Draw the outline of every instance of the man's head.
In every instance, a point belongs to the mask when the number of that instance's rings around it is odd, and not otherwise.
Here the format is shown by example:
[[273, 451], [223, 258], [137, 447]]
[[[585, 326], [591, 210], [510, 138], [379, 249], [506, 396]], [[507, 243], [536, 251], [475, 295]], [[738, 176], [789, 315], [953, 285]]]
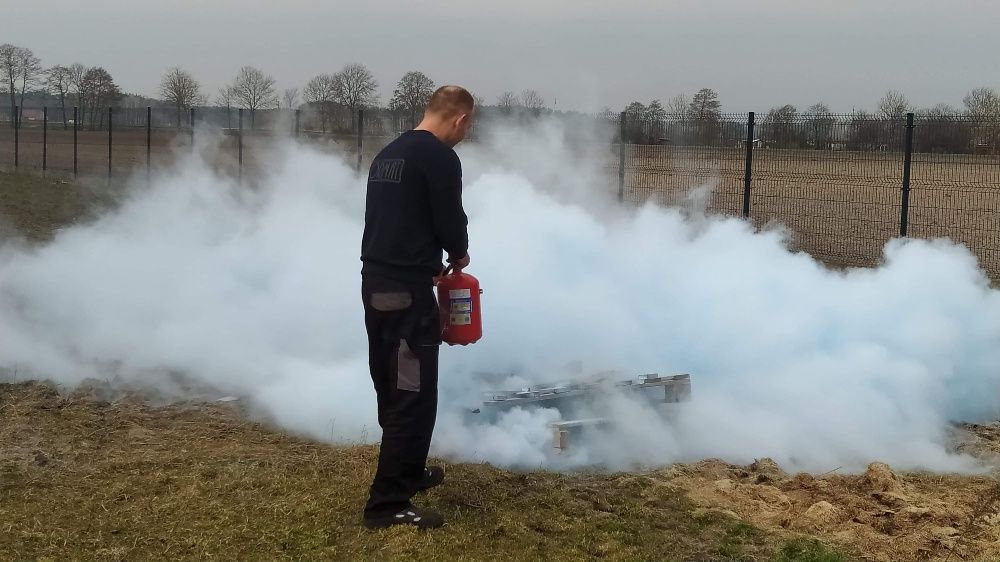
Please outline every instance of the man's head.
[[439, 139], [450, 146], [455, 146], [465, 138], [472, 124], [474, 113], [474, 99], [468, 91], [460, 86], [448, 85], [440, 88], [434, 92], [427, 104], [422, 122], [416, 129], [430, 131]]

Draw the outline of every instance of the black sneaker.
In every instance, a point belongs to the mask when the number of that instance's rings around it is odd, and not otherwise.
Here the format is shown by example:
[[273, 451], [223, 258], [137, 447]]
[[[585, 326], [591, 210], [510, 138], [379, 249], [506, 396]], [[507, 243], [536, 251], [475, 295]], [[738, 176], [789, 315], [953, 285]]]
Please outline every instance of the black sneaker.
[[396, 525], [412, 525], [422, 529], [428, 529], [441, 527], [444, 523], [444, 518], [439, 514], [430, 510], [418, 508], [412, 506], [395, 514], [379, 518], [365, 518], [364, 523], [365, 527], [372, 529], [376, 529], [387, 528]]
[[437, 466], [430, 466], [425, 469], [422, 482], [417, 492], [423, 491], [440, 485], [444, 480], [445, 474], [443, 467]]

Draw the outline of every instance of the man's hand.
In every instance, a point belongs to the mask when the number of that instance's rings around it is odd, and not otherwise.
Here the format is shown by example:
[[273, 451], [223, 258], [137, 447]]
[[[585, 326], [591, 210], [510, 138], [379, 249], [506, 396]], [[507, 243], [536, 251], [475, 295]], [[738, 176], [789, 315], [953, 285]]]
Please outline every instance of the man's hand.
[[453, 256], [449, 255], [448, 260], [449, 264], [451, 264], [455, 272], [459, 272], [468, 266], [470, 262], [470, 257], [468, 253], [463, 257], [456, 260]]

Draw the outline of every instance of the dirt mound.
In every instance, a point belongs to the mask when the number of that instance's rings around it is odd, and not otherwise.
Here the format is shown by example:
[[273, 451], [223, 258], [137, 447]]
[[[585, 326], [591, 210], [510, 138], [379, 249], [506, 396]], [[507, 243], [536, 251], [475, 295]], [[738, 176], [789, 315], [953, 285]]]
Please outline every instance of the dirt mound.
[[662, 474], [670, 483], [684, 489], [696, 504], [707, 510], [732, 514], [755, 525], [792, 534], [807, 533], [833, 545], [865, 553], [874, 560], [963, 559], [1000, 556], [1000, 481], [984, 476], [938, 475], [896, 472], [886, 463], [873, 462], [862, 475], [814, 475], [802, 473], [790, 477], [770, 459], [761, 459], [747, 466], [727, 465], [718, 461], [706, 461], [690, 465], [673, 467]]
[[968, 454], [984, 460], [996, 466], [1000, 466], [1000, 422], [995, 422], [991, 424], [959, 424], [954, 428], [955, 432], [954, 438], [957, 451]]
[[862, 477], [862, 481], [867, 489], [873, 493], [887, 493], [902, 494], [902, 486], [899, 478], [892, 470], [890, 466], [884, 463], [876, 462], [870, 464]]
[[755, 461], [747, 467], [749, 471], [757, 475], [757, 482], [763, 483], [779, 481], [787, 479], [788, 475], [780, 467], [775, 461], [769, 458], [762, 458]]
[[803, 514], [802, 521], [812, 527], [819, 529], [828, 528], [838, 522], [841, 517], [841, 511], [832, 504], [824, 500], [811, 505]]

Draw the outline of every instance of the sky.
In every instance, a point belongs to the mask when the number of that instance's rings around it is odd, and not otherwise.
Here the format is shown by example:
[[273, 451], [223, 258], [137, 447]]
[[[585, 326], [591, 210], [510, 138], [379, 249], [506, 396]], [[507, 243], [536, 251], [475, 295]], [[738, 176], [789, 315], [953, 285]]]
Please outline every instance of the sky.
[[276, 78], [279, 89], [302, 87], [315, 74], [335, 72], [349, 62], [367, 64], [379, 82], [382, 103], [387, 103], [397, 80], [407, 71], [419, 69], [438, 83], [459, 83], [491, 103], [505, 90], [535, 89], [555, 108], [588, 111], [622, 107], [631, 101], [667, 100], [681, 92], [689, 96], [704, 86], [718, 91], [725, 112], [763, 111], [789, 102], [801, 108], [822, 100], [836, 112], [873, 108], [886, 89], [902, 90], [918, 108], [943, 103], [959, 106], [967, 90], [981, 86], [1000, 88], [1000, 2], [981, 0], [658, 0], [507, 0], [499, 2], [444, 0], [173, 0], [169, 2], [142, 0], [0, 0], [0, 41], [32, 48], [46, 65], [77, 62], [107, 67], [124, 91], [155, 97], [161, 74], [178, 64], [193, 74], [210, 94], [232, 79], [241, 65], [255, 65]]

